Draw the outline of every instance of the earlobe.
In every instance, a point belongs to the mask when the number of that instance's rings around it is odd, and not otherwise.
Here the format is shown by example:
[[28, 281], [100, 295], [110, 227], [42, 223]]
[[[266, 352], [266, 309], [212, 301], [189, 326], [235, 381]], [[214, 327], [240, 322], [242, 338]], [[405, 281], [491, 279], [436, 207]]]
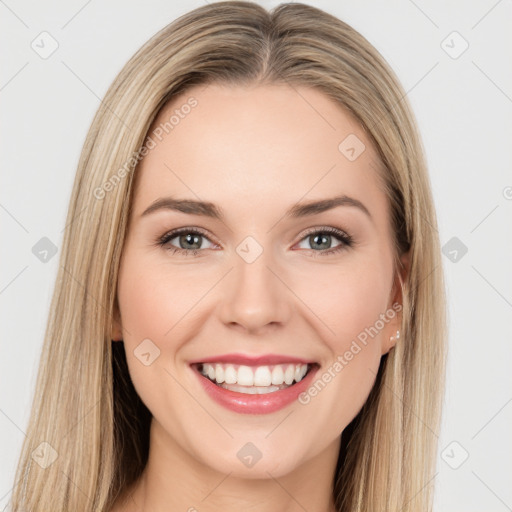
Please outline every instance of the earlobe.
[[394, 348], [401, 335], [399, 328], [394, 334], [390, 336], [382, 346], [382, 350], [381, 355], [385, 355], [387, 353], [393, 348]]
[[396, 344], [396, 343], [400, 338], [400, 330], [398, 329], [394, 335], [390, 336], [390, 348], [393, 348]]

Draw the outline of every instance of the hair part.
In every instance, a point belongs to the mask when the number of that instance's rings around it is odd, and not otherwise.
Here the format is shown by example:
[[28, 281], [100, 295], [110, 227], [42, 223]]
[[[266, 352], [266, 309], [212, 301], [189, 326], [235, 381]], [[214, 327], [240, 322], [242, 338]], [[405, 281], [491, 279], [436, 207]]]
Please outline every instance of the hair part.
[[[233, 1], [210, 4], [185, 14], [158, 32], [128, 61], [109, 88], [95, 116], [84, 143], [71, 196], [56, 282], [50, 309], [28, 429], [17, 470], [12, 499], [13, 511], [107, 510], [141, 475], [148, 457], [150, 413], [137, 394], [129, 376], [123, 344], [111, 342], [111, 325], [116, 306], [118, 273], [133, 197], [138, 154], [157, 115], [168, 102], [198, 84], [221, 83], [237, 85], [281, 84], [316, 88], [354, 115], [379, 154], [382, 181], [388, 196], [394, 240], [396, 270], [400, 269], [400, 256], [409, 253], [409, 270], [401, 285], [403, 303], [401, 337], [394, 348], [383, 357], [373, 388], [363, 408], [343, 432], [333, 491], [339, 512], [431, 511], [432, 496], [445, 367], [445, 296], [437, 224], [426, 165], [414, 118], [401, 85], [380, 54], [361, 34], [332, 15], [301, 3], [281, 4], [270, 11], [250, 2]], [[33, 461], [32, 452], [45, 441], [57, 452], [57, 459], [45, 469]], [[105, 186], [116, 172], [122, 178]]]

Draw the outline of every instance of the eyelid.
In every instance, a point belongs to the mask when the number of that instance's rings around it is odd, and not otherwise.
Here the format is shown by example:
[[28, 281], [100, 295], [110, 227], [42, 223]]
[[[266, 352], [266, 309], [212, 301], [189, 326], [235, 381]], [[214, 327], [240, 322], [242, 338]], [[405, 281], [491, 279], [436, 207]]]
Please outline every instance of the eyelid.
[[163, 243], [164, 239], [168, 241], [184, 233], [194, 233], [199, 234], [208, 239], [212, 243], [220, 246], [220, 244], [212, 238], [208, 232], [202, 228], [194, 226], [184, 226], [184, 227], [173, 229], [168, 231], [158, 238], [157, 240]]
[[311, 234], [320, 232], [324, 233], [337, 234], [341, 235], [342, 234], [348, 238], [352, 238], [344, 229], [333, 227], [335, 226], [316, 226], [311, 228], [306, 229], [303, 233], [301, 233], [300, 241], [307, 236]]

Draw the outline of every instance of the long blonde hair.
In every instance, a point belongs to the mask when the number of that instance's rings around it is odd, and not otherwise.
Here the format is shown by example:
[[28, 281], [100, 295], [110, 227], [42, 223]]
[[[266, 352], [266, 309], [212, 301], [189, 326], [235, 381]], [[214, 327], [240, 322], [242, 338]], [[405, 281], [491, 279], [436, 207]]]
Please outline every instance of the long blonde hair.
[[28, 428], [17, 469], [12, 498], [12, 511], [55, 512], [107, 510], [140, 475], [148, 458], [150, 414], [131, 384], [122, 343], [112, 343], [111, 330], [120, 261], [133, 194], [133, 180], [143, 145], [152, 122], [167, 101], [195, 85], [219, 82], [236, 85], [285, 83], [316, 88], [350, 111], [359, 121], [381, 158], [396, 247], [396, 271], [400, 269], [399, 255], [410, 251], [410, 270], [402, 285], [403, 305], [401, 335], [395, 347], [382, 359], [376, 381], [364, 407], [343, 433], [333, 491], [338, 511], [367, 512], [398, 510], [402, 512], [431, 511], [445, 368], [445, 295], [436, 218], [423, 151], [405, 92], [383, 58], [362, 35], [340, 20], [316, 8], [298, 3], [282, 4], [269, 11], [254, 3], [233, 1], [216, 3], [195, 9], [159, 31], [127, 63], [111, 85], [94, 118], [83, 147], [72, 192], [60, 258], [60, 265], [52, 300]]

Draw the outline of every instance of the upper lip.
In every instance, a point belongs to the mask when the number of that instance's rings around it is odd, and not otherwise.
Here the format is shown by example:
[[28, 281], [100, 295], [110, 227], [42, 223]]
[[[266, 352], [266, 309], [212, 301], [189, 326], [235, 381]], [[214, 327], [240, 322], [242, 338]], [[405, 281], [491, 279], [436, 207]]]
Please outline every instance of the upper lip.
[[228, 363], [240, 365], [253, 366], [275, 365], [287, 363], [304, 364], [312, 364], [315, 362], [292, 356], [276, 354], [256, 355], [250, 355], [233, 353], [229, 354], [218, 355], [196, 360], [190, 362], [190, 364], [207, 363]]

